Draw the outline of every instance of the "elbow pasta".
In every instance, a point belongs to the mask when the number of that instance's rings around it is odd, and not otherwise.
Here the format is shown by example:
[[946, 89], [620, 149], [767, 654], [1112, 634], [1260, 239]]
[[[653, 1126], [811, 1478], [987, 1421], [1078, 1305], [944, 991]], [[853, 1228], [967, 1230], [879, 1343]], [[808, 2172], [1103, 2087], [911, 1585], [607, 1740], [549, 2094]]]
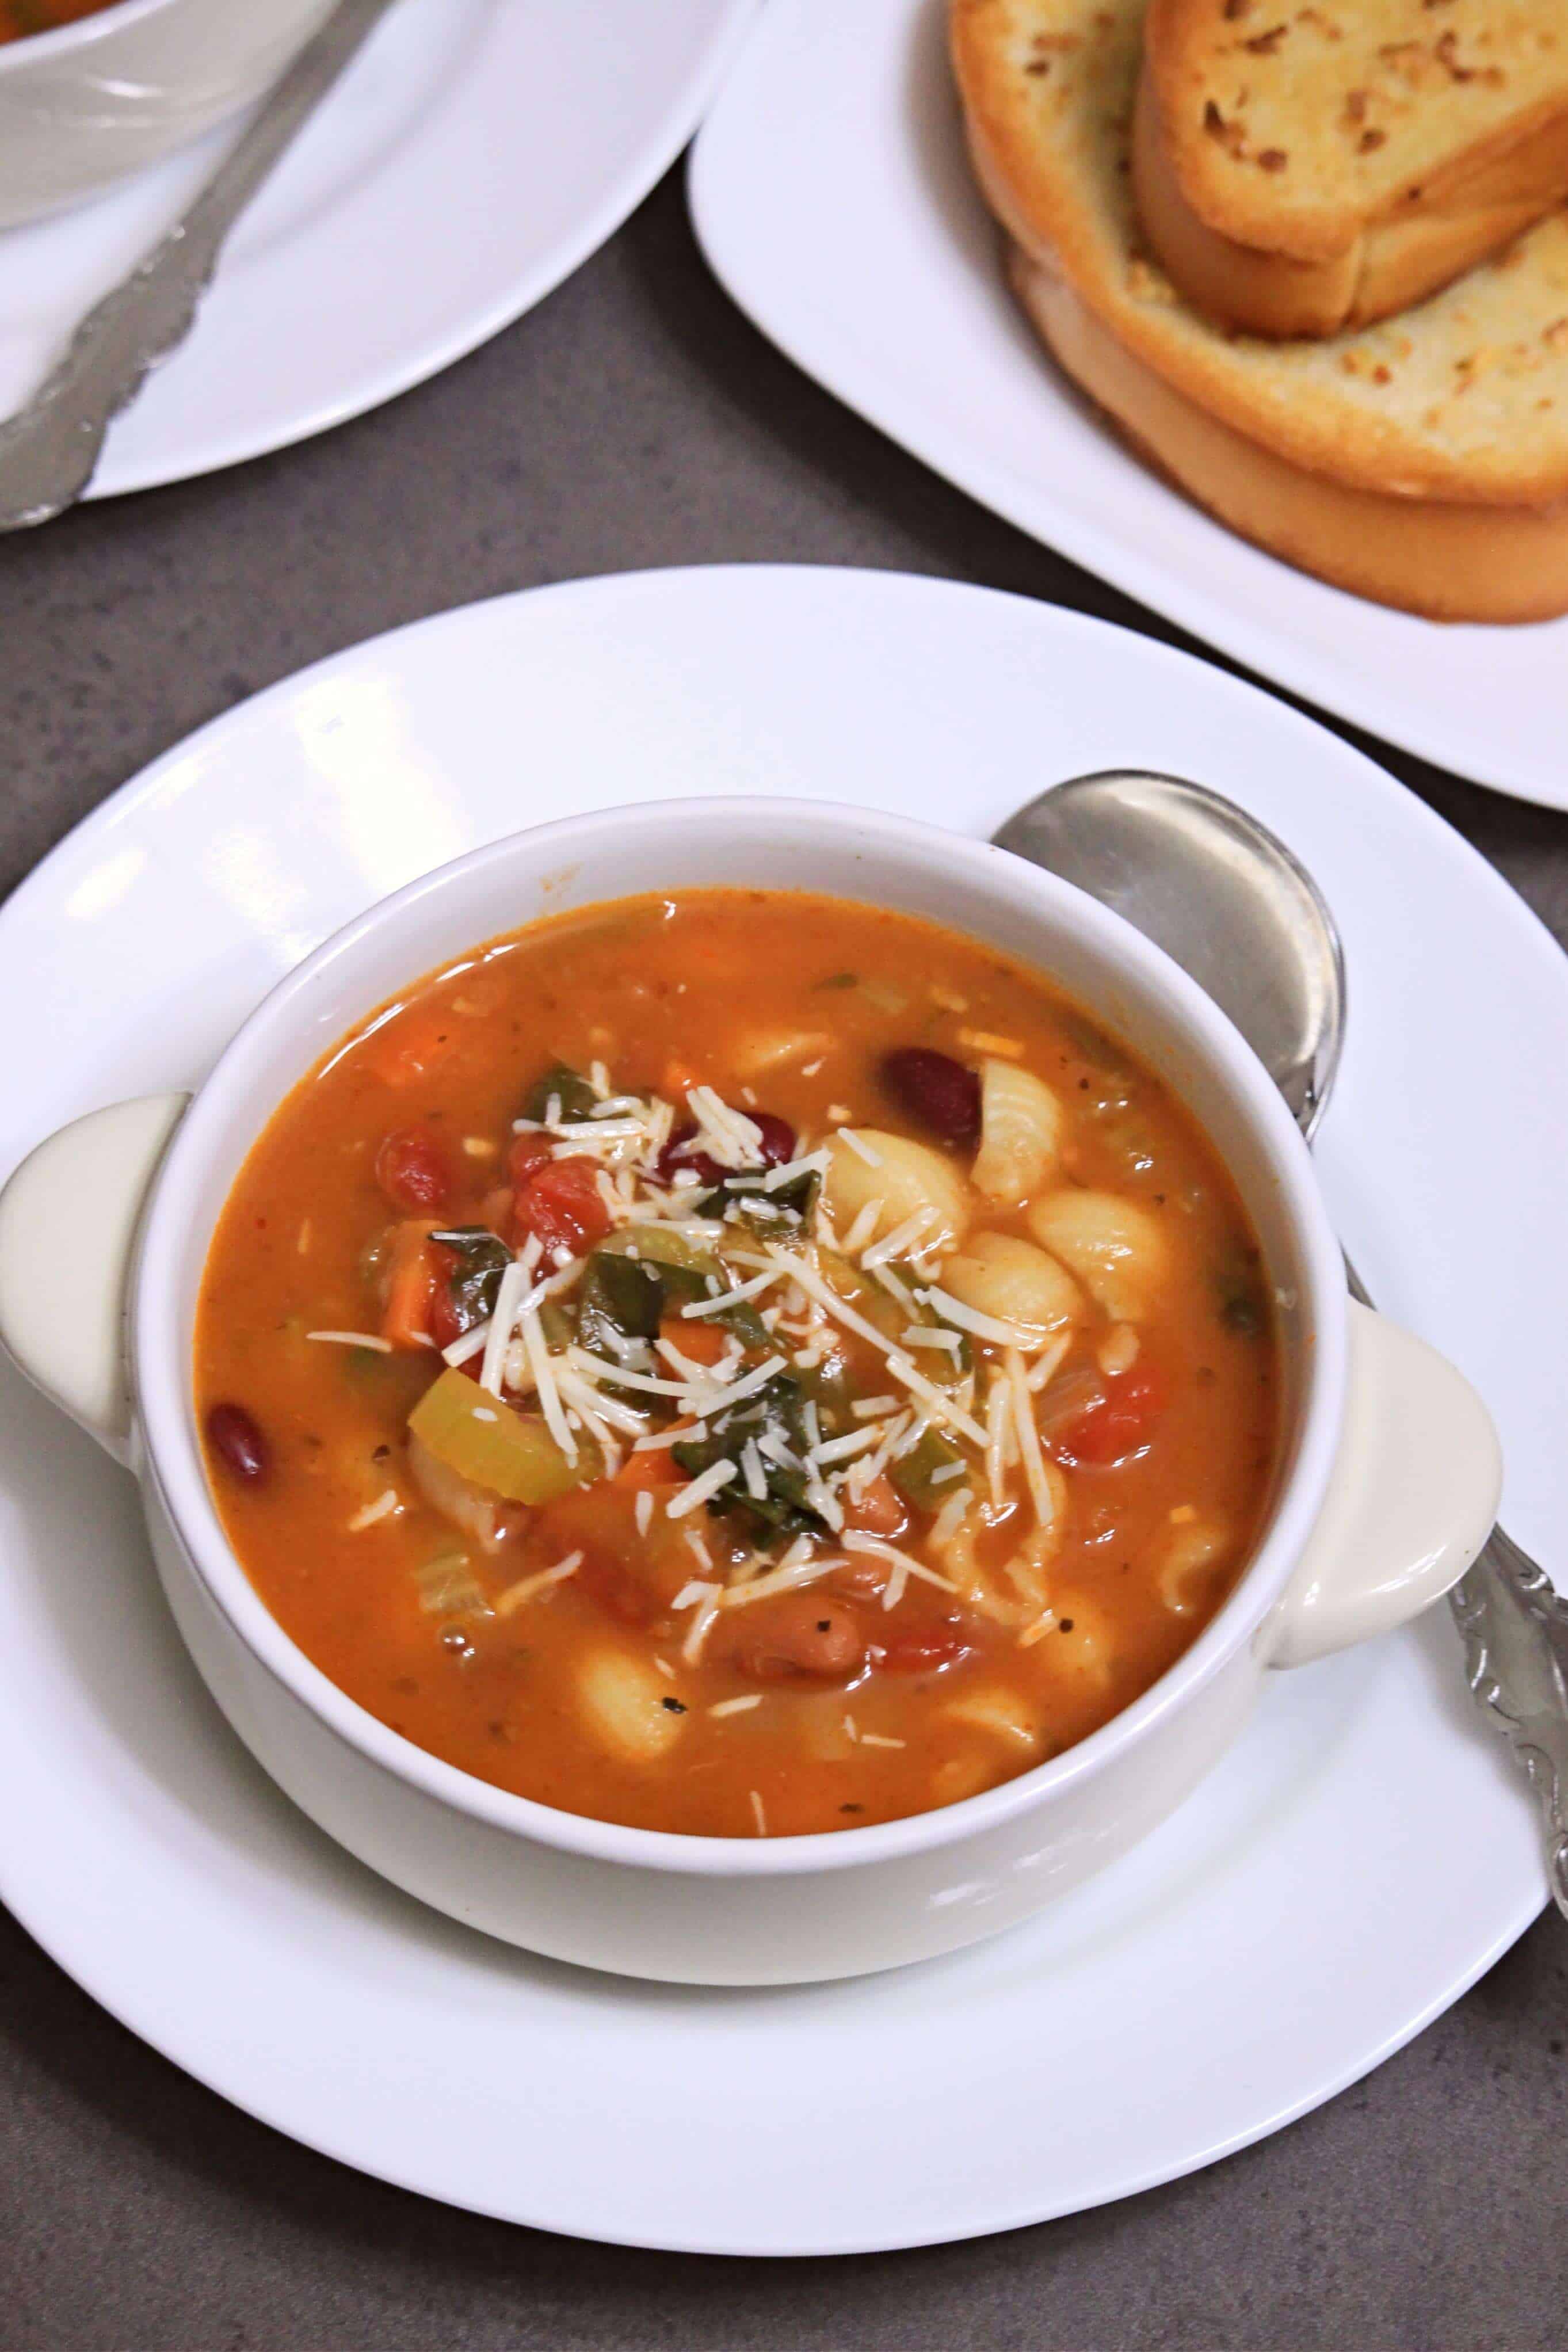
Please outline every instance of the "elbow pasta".
[[877, 1214], [870, 1239], [876, 1239], [928, 1210], [929, 1221], [920, 1238], [923, 1249], [952, 1246], [962, 1240], [971, 1221], [968, 1185], [951, 1161], [922, 1142], [867, 1127], [850, 1130], [852, 1141], [839, 1134], [832, 1141], [823, 1194], [828, 1213], [841, 1234], [849, 1230], [862, 1212], [874, 1203]]
[[963, 1304], [1013, 1327], [1036, 1344], [1071, 1323], [1080, 1312], [1082, 1299], [1076, 1285], [1059, 1262], [1020, 1236], [986, 1230], [972, 1236], [966, 1249], [946, 1260], [942, 1270], [942, 1286]]
[[1034, 1203], [1027, 1214], [1030, 1231], [1037, 1242], [1068, 1266], [1113, 1322], [1139, 1322], [1157, 1297], [1169, 1264], [1169, 1247], [1164, 1224], [1154, 1212], [1125, 1195], [1085, 1188], [1055, 1192]]
[[972, 1170], [973, 1182], [991, 1204], [1017, 1209], [1035, 1195], [1057, 1171], [1062, 1150], [1064, 1118], [1060, 1098], [1048, 1085], [1022, 1065], [993, 1056], [983, 1062], [981, 1073], [981, 1141]]

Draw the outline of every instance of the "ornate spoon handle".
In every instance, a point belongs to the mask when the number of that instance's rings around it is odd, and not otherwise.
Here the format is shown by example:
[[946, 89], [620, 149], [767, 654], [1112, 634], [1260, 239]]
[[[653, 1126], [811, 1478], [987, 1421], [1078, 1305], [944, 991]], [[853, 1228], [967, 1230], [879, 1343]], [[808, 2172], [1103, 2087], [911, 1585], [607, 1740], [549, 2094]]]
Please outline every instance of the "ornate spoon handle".
[[[1505, 1735], [1536, 1796], [1544, 1828], [1551, 1889], [1559, 1909], [1568, 1917], [1568, 1603], [1557, 1595], [1544, 1571], [1499, 1526], [1495, 1528], [1475, 1562], [1449, 1596], [1464, 1647], [1467, 1679], [1480, 1708]], [[1369, 1296], [1347, 1256], [1347, 1278], [1353, 1296], [1370, 1306]]]
[[286, 70], [241, 138], [181, 217], [125, 279], [83, 318], [65, 352], [32, 399], [0, 427], [0, 530], [28, 527], [46, 521], [76, 500], [91, 479], [110, 420], [136, 395], [149, 373], [185, 340], [233, 223], [313, 110], [338, 79], [392, 0], [344, 0]]

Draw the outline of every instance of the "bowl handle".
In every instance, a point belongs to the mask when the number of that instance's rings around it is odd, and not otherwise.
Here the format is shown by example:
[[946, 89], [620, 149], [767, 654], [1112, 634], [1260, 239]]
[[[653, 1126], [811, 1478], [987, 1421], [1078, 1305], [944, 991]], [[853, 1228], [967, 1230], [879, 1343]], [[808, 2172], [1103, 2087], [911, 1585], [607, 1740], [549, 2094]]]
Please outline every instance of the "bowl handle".
[[1450, 1588], [1474, 1561], [1494, 1525], [1501, 1486], [1501, 1451], [1487, 1409], [1464, 1377], [1438, 1353], [1387, 1318], [1351, 1301], [1346, 1414], [1341, 1447], [1325, 1500], [1295, 1574], [1264, 1628], [1268, 1661], [1278, 1667], [1304, 1664], [1406, 1622]]
[[130, 1461], [132, 1420], [124, 1334], [128, 1283], [144, 1203], [163, 1154], [191, 1097], [172, 1093], [133, 1099], [88, 1115], [47, 1138], [19, 1165], [0, 1194], [0, 1340], [27, 1377], [123, 1464]]

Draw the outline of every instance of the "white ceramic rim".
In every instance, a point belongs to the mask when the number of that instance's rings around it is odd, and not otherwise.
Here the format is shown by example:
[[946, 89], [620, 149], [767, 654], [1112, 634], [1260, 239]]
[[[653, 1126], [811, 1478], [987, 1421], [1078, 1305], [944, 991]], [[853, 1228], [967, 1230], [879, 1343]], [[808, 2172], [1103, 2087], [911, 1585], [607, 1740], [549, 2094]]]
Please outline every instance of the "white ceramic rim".
[[[207, 1592], [241, 1643], [288, 1693], [370, 1763], [454, 1811], [532, 1843], [635, 1869], [739, 1879], [869, 1866], [983, 1833], [1097, 1771], [1209, 1682], [1265, 1620], [1290, 1580], [1320, 1510], [1341, 1439], [1348, 1339], [1343, 1263], [1304, 1141], [1275, 1086], [1228, 1018], [1166, 953], [1088, 895], [1000, 849], [921, 823], [831, 802], [701, 799], [631, 804], [526, 828], [432, 870], [350, 920], [272, 989], [231, 1040], [184, 1115], [152, 1191], [134, 1276], [129, 1336], [141, 1477], [151, 1480]], [[644, 1830], [562, 1811], [477, 1780], [398, 1735], [345, 1695], [294, 1643], [261, 1601], [223, 1532], [201, 1457], [190, 1381], [191, 1336], [171, 1304], [179, 1295], [178, 1269], [198, 1243], [204, 1258], [211, 1230], [197, 1212], [209, 1127], [220, 1127], [249, 1087], [247, 1065], [326, 968], [431, 894], [515, 854], [525, 841], [553, 871], [591, 854], [597, 836], [664, 827], [696, 811], [707, 829], [729, 822], [878, 843], [949, 871], [957, 866], [996, 897], [1033, 899], [1068, 918], [1110, 968], [1134, 976], [1161, 997], [1202, 1058], [1218, 1070], [1262, 1149], [1301, 1257], [1309, 1346], [1290, 1468], [1262, 1541], [1233, 1592], [1196, 1642], [1137, 1701], [1059, 1757], [977, 1796], [926, 1812], [852, 1830], [774, 1839], [706, 1837]], [[659, 887], [655, 845], [646, 887]], [[268, 1099], [256, 1136], [277, 1106]]]
[[0, 74], [18, 69], [23, 63], [43, 56], [58, 57], [75, 48], [87, 48], [128, 24], [139, 23], [174, 5], [174, 0], [109, 0], [109, 4], [89, 16], [0, 45]]

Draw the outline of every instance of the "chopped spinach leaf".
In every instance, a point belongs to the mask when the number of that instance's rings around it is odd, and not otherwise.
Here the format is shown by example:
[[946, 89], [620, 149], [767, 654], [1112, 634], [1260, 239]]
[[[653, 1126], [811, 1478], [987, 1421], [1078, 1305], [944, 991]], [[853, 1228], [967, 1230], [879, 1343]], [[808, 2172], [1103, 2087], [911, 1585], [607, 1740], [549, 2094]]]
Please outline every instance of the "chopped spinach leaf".
[[[753, 1397], [711, 1419], [705, 1438], [678, 1441], [671, 1450], [676, 1465], [695, 1477], [719, 1462], [730, 1461], [738, 1468], [747, 1442], [774, 1431], [796, 1454], [802, 1454], [810, 1442], [804, 1417], [805, 1400], [799, 1383], [788, 1374], [779, 1374]], [[727, 1486], [709, 1507], [721, 1512], [740, 1511], [772, 1533], [828, 1532], [826, 1523], [807, 1501], [806, 1474], [763, 1454], [761, 1458], [767, 1494], [756, 1497], [737, 1480]]]
[[591, 1116], [597, 1099], [589, 1080], [565, 1064], [556, 1064], [534, 1084], [525, 1101], [522, 1116], [532, 1120], [544, 1120], [552, 1097], [559, 1101], [560, 1118], [565, 1120], [583, 1120]]
[[622, 1339], [652, 1339], [658, 1335], [664, 1293], [661, 1268], [643, 1260], [597, 1250], [589, 1259], [577, 1297], [577, 1335], [580, 1344], [595, 1354], [613, 1358], [615, 1350], [605, 1336], [608, 1329]]
[[475, 1226], [436, 1231], [430, 1238], [456, 1255], [460, 1264], [449, 1281], [449, 1293], [460, 1318], [460, 1328], [465, 1331], [487, 1319], [495, 1311], [501, 1276], [513, 1259], [512, 1251], [488, 1228]]
[[809, 1170], [769, 1192], [758, 1184], [750, 1171], [743, 1181], [730, 1177], [704, 1195], [695, 1204], [695, 1214], [713, 1221], [728, 1219], [764, 1239], [805, 1223], [814, 1205], [821, 1181], [818, 1171]]

